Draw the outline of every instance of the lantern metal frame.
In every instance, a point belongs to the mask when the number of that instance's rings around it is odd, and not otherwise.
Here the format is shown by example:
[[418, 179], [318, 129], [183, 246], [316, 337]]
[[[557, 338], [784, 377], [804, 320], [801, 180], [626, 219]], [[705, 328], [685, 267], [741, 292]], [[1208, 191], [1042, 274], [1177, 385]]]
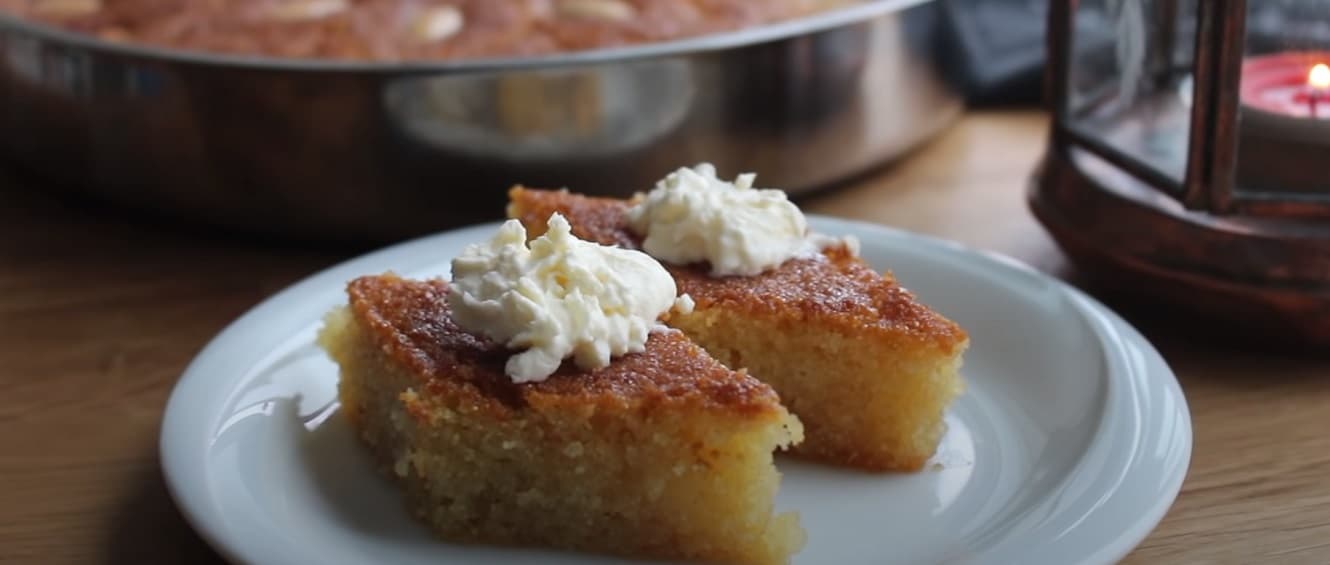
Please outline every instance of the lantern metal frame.
[[[1049, 148], [1032, 185], [1028, 201], [1034, 213], [1078, 267], [1106, 288], [1123, 290], [1184, 308], [1201, 317], [1223, 319], [1248, 333], [1289, 343], [1330, 345], [1330, 193], [1267, 193], [1241, 190], [1236, 172], [1239, 146], [1239, 91], [1246, 40], [1246, 0], [1204, 0], [1197, 2], [1195, 46], [1190, 68], [1193, 79], [1185, 165], [1180, 180], [1077, 125], [1071, 111], [1071, 84], [1077, 0], [1051, 0], [1047, 42], [1046, 93], [1052, 112]], [[1166, 21], [1164, 42], [1171, 52], [1179, 0], [1167, 0], [1157, 5]], [[1317, 175], [1315, 166], [1297, 174]]]

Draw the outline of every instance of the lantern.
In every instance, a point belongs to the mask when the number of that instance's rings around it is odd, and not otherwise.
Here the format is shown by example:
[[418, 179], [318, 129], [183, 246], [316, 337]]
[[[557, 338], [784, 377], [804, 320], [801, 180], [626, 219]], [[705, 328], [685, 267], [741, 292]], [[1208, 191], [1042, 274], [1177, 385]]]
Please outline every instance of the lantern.
[[1223, 322], [1233, 329], [1303, 344], [1330, 345], [1330, 0], [1053, 0], [1049, 10], [1047, 88], [1053, 116], [1049, 149], [1029, 195], [1034, 213], [1081, 270], [1103, 285], [1188, 309], [1194, 315]]

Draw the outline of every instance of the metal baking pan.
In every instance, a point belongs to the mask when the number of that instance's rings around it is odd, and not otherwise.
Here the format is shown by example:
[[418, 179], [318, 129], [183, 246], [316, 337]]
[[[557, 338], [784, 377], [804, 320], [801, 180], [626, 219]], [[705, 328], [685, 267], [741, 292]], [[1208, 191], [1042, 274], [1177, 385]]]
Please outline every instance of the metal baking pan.
[[673, 168], [710, 160], [725, 175], [758, 171], [758, 183], [798, 194], [834, 183], [895, 158], [933, 136], [960, 114], [960, 97], [944, 77], [937, 2], [879, 0], [780, 24], [671, 42], [531, 58], [415, 63], [370, 63], [225, 56], [105, 42], [0, 14], [0, 159], [49, 187], [66, 189], [199, 222], [253, 232], [336, 239], [393, 239], [501, 216], [507, 188], [515, 183], [618, 196], [645, 189]]

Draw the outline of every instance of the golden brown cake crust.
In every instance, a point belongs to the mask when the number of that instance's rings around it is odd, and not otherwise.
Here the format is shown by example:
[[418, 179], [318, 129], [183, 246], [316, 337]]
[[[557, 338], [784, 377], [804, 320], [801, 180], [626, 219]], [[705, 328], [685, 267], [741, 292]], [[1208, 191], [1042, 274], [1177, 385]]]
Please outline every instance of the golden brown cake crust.
[[478, 406], [501, 414], [525, 407], [564, 406], [645, 407], [669, 403], [755, 414], [775, 414], [782, 411], [777, 395], [769, 386], [744, 373], [727, 369], [677, 331], [652, 332], [643, 353], [617, 357], [609, 367], [588, 372], [567, 363], [546, 381], [516, 385], [502, 370], [512, 352], [500, 345], [461, 330], [451, 318], [446, 301], [448, 283], [442, 280], [414, 281], [388, 274], [358, 278], [347, 285], [351, 309], [383, 351], [419, 378], [425, 393], [445, 393], [470, 397]]
[[[689, 294], [700, 308], [723, 306], [730, 311], [768, 314], [796, 322], [812, 319], [835, 324], [849, 331], [880, 331], [949, 353], [967, 344], [967, 334], [958, 325], [921, 304], [888, 273], [880, 275], [841, 245], [825, 250], [822, 258], [794, 259], [766, 273], [747, 277], [711, 277], [705, 264], [683, 266], [666, 265], [676, 280], [679, 292]], [[547, 218], [556, 211], [568, 217], [575, 236], [609, 245], [637, 248], [641, 240], [626, 226], [626, 211], [630, 201], [585, 196], [565, 191], [530, 189], [519, 186], [510, 191], [510, 215], [523, 223], [531, 233], [542, 231]]]
[[[115, 41], [130, 41], [170, 48], [235, 54], [368, 60], [451, 60], [486, 57], [535, 55], [656, 42], [727, 31], [796, 18], [848, 4], [849, 0], [493, 0], [453, 0], [445, 4], [406, 0], [327, 2], [255, 0], [200, 1], [196, 0], [102, 0], [98, 2], [51, 2], [47, 0], [0, 0], [0, 11]], [[420, 19], [429, 6], [451, 6], [461, 14], [456, 32], [435, 41], [420, 36]]]

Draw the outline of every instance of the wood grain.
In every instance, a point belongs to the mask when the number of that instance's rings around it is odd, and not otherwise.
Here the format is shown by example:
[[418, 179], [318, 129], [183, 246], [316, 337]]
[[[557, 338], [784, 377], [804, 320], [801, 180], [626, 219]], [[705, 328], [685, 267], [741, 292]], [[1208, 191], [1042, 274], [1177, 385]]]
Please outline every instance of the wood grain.
[[[50, 196], [36, 185], [0, 173], [0, 562], [141, 564], [220, 562], [175, 510], [162, 482], [156, 449], [161, 413], [170, 387], [193, 355], [233, 318], [288, 283], [364, 249], [317, 249], [212, 234], [192, 227]], [[1191, 470], [1180, 499], [1157, 530], [1127, 559], [1126, 563], [1330, 563], [1330, 361], [1243, 350], [1222, 337], [1222, 328], [1200, 329], [1157, 308], [1114, 299], [1111, 303], [1155, 341], [1181, 378], [1192, 409], [1196, 438]], [[1025, 207], [1024, 192], [1043, 145], [1047, 121], [1037, 112], [973, 113], [946, 135], [903, 161], [802, 202], [812, 211], [885, 223], [1007, 253], [1060, 276], [1076, 276]]]

